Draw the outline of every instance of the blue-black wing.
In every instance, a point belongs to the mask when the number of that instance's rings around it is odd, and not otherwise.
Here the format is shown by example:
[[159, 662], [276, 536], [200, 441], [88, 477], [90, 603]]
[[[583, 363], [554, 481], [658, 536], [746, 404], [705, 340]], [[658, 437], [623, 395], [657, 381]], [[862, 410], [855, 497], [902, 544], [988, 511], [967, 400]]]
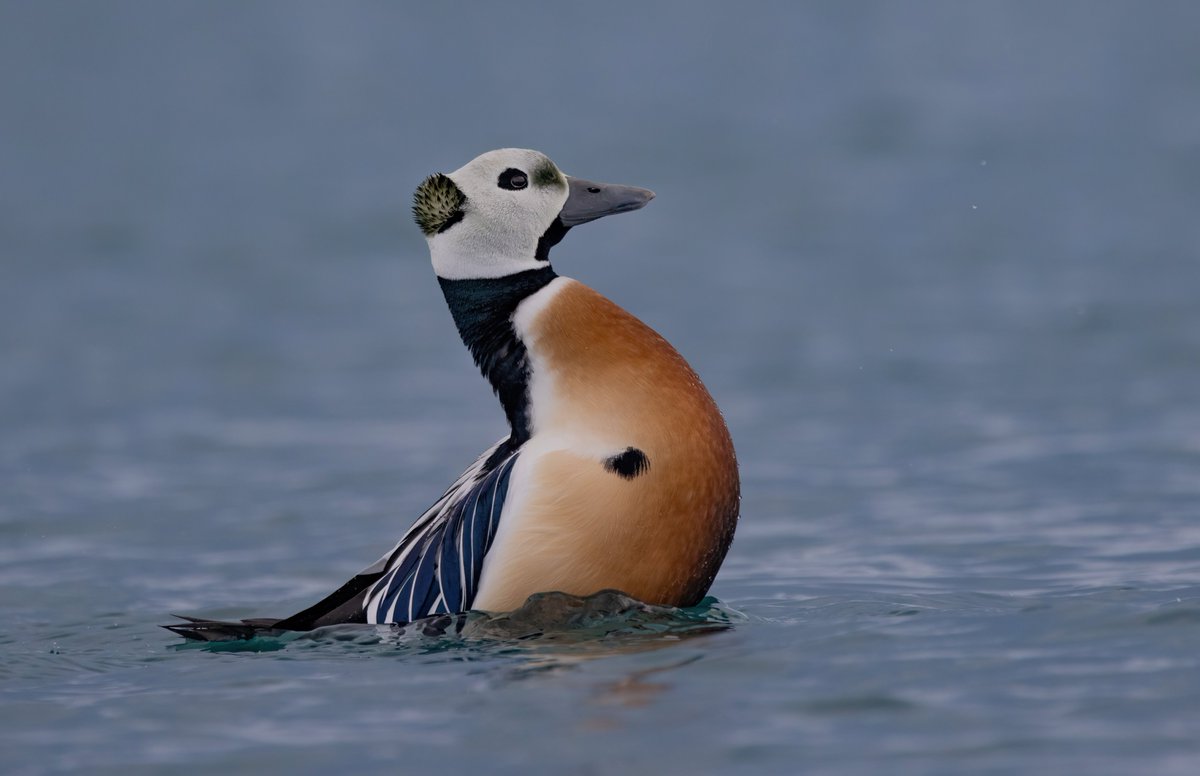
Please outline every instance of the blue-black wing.
[[318, 603], [285, 619], [256, 619], [231, 622], [182, 617], [185, 622], [163, 626], [187, 638], [210, 641], [246, 639], [288, 631], [302, 631], [342, 623], [403, 623], [438, 614], [453, 613], [469, 610], [477, 592], [484, 559], [497, 530], [518, 453], [509, 451], [508, 440], [503, 440], [484, 453], [414, 524], [389, 553]]
[[512, 471], [518, 456], [514, 452], [488, 471], [468, 472], [429, 510], [422, 516], [386, 558], [364, 573], [377, 571], [381, 574], [366, 591], [361, 606], [367, 623], [402, 623], [437, 614], [454, 613], [469, 610], [477, 591], [484, 558], [493, 541], [508, 491]]

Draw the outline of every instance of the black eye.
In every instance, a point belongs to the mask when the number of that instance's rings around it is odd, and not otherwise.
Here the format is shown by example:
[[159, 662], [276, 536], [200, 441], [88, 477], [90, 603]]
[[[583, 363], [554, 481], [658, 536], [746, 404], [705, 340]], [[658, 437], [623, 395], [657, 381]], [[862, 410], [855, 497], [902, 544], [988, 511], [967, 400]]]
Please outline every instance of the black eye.
[[498, 180], [498, 184], [500, 188], [508, 190], [520, 190], [526, 188], [528, 184], [528, 178], [526, 174], [520, 170], [513, 168], [509, 168], [500, 174]]

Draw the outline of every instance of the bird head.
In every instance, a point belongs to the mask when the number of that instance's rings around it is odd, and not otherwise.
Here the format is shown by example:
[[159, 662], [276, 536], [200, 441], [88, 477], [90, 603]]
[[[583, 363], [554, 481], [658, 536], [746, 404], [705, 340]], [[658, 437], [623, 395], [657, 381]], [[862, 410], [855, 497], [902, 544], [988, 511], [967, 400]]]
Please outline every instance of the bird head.
[[484, 153], [452, 173], [431, 175], [422, 182], [414, 194], [413, 214], [417, 223], [428, 240], [435, 272], [445, 279], [494, 278], [546, 266], [549, 250], [574, 226], [609, 215], [639, 209], [655, 195], [642, 188], [599, 183], [564, 175], [546, 155], [528, 149], [502, 149]]

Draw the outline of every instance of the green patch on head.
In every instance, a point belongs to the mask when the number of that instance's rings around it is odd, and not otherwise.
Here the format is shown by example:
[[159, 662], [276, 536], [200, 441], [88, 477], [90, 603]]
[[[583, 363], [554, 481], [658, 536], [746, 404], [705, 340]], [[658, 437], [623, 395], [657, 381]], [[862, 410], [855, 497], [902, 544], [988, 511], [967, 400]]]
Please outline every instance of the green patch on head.
[[415, 190], [412, 210], [417, 224], [427, 237], [444, 232], [463, 218], [462, 206], [466, 201], [466, 197], [453, 181], [446, 175], [439, 173], [427, 177]]
[[551, 162], [547, 162], [539, 166], [534, 172], [533, 179], [536, 185], [545, 187], [548, 186], [553, 186], [557, 187], [566, 185], [564, 178], [557, 168]]

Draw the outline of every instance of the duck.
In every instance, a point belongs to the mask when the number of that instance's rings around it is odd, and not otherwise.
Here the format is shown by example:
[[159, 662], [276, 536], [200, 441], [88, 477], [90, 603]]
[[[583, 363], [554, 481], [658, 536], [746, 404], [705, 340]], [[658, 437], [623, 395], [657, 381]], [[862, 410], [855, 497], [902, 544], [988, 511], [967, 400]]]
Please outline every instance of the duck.
[[632, 314], [579, 281], [555, 273], [548, 254], [573, 228], [608, 216], [642, 209], [656, 195], [645, 188], [596, 182], [564, 174], [545, 153], [508, 147], [483, 153], [452, 173], [428, 175], [414, 191], [412, 213], [428, 244], [431, 264], [459, 335], [500, 402], [510, 433], [484, 451], [383, 556], [316, 604], [286, 618], [256, 618], [230, 622], [175, 615], [184, 622], [162, 626], [189, 639], [207, 641], [242, 639], [349, 623], [402, 624], [475, 610], [497, 613], [518, 609], [534, 594], [556, 592], [582, 597], [611, 589], [651, 605], [694, 607], [707, 593], [733, 540], [740, 512], [740, 481], [734, 446], [720, 410], [692, 367], [664, 338]]

